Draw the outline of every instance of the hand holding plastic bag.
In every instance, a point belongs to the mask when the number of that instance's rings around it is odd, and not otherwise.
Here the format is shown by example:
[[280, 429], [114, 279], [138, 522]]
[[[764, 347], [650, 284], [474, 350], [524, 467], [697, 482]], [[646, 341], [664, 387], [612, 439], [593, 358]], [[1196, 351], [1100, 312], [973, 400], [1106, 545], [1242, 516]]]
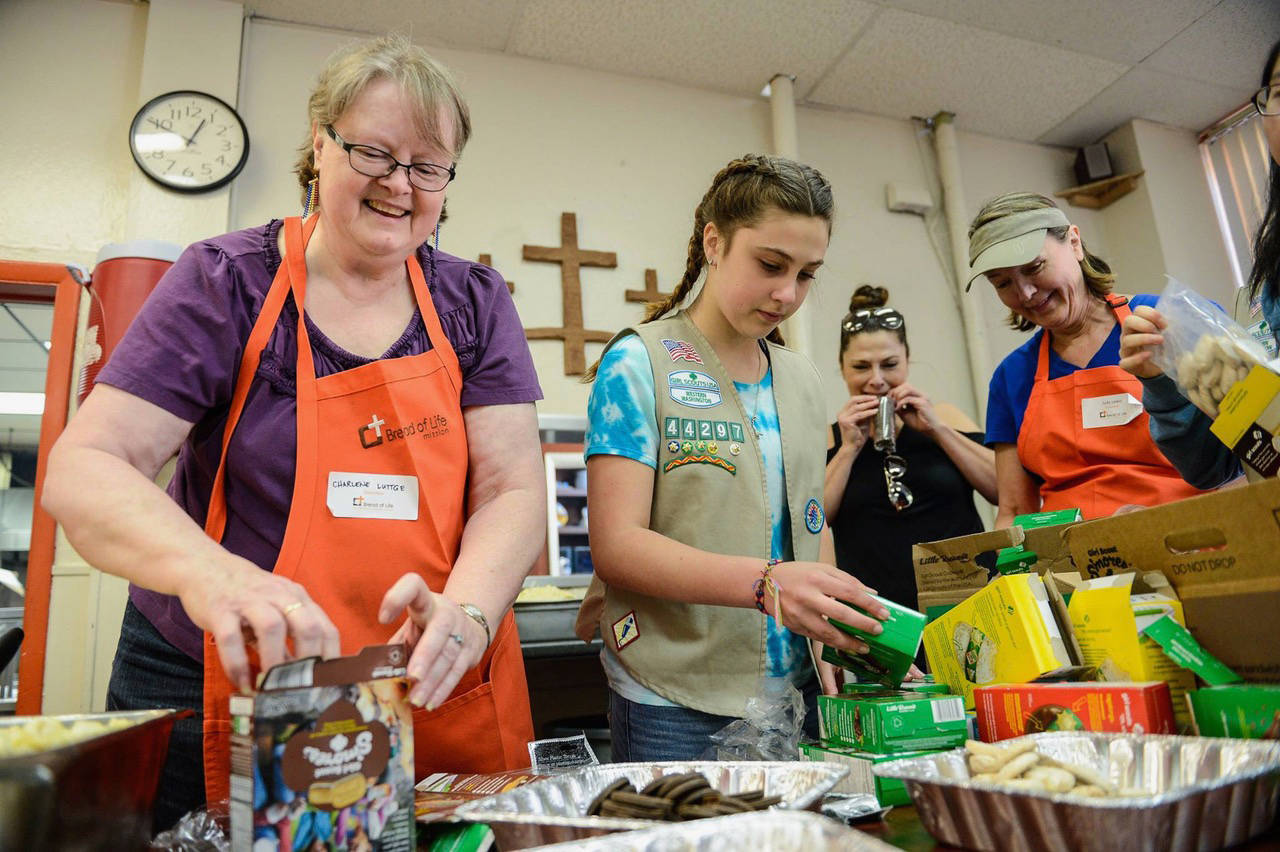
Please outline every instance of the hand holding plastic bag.
[[1232, 385], [1243, 379], [1254, 366], [1268, 363], [1265, 349], [1219, 307], [1171, 277], [1168, 285], [1159, 297], [1156, 308], [1168, 324], [1163, 333], [1164, 343], [1153, 350], [1152, 362], [1174, 380], [1182, 394], [1210, 417], [1218, 417], [1220, 403]]

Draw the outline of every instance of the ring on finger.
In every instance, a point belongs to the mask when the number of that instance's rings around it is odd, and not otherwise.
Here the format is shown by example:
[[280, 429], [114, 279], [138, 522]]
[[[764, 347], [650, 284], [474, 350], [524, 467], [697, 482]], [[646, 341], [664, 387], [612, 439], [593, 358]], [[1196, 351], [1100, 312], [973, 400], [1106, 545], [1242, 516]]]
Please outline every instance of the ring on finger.
[[464, 642], [464, 636], [459, 633], [453, 633], [449, 635], [450, 639], [454, 641], [457, 645], [462, 646]]
[[287, 617], [289, 615], [294, 611], [303, 607], [305, 605], [300, 601], [294, 601], [286, 606], [281, 610], [282, 614]]

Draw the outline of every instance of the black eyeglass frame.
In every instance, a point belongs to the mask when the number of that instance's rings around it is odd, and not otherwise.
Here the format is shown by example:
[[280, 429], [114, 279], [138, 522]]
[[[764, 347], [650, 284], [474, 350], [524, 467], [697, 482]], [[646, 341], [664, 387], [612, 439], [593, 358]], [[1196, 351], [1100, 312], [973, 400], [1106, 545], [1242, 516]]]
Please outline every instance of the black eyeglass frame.
[[1257, 90], [1251, 99], [1251, 103], [1260, 115], [1265, 116], [1271, 116], [1280, 115], [1280, 106], [1273, 112], [1268, 112], [1264, 110], [1263, 104], [1272, 101], [1280, 104], [1280, 83], [1273, 83]]
[[871, 309], [859, 309], [847, 315], [841, 323], [841, 328], [845, 333], [852, 334], [864, 331], [870, 327], [891, 331], [898, 331], [905, 327], [905, 320], [902, 314], [894, 308], [886, 307]]
[[[349, 142], [342, 138], [331, 125], [325, 125], [324, 129], [333, 141], [348, 154], [348, 162], [353, 170], [368, 177], [383, 178], [392, 174], [399, 168], [405, 169], [409, 182], [414, 188], [428, 192], [441, 192], [456, 178], [456, 163], [448, 166], [427, 162], [402, 163], [385, 150], [374, 146]], [[389, 160], [392, 164], [383, 174], [373, 174], [363, 171], [355, 165], [352, 155], [353, 149], [365, 149]], [[422, 186], [414, 181], [414, 169], [420, 167], [428, 167], [447, 170], [448, 178], [440, 187], [434, 189]]]

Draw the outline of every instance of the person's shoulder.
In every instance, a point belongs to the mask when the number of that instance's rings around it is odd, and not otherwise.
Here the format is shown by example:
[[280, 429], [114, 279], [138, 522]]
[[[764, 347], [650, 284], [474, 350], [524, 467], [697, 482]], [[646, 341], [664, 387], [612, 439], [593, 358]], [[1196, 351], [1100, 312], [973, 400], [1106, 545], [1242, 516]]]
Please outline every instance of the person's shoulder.
[[806, 374], [820, 383], [822, 379], [820, 372], [812, 360], [807, 356], [797, 350], [781, 345], [766, 341], [771, 356], [775, 364], [781, 363], [802, 374]]
[[1144, 306], [1155, 307], [1160, 297], [1154, 294], [1135, 294], [1128, 297], [1128, 300], [1130, 308]]
[[1039, 354], [1040, 341], [1044, 333], [1040, 328], [1026, 341], [1007, 354], [1000, 362], [995, 369], [993, 377], [1010, 378], [1021, 375], [1030, 369], [1033, 373]]
[[281, 224], [280, 220], [273, 220], [265, 224], [226, 233], [192, 243], [188, 250], [219, 254], [233, 261], [248, 259], [258, 260], [262, 259], [273, 260], [277, 266], [279, 262], [279, 253], [277, 238]]
[[624, 372], [649, 374], [651, 370], [651, 363], [647, 348], [639, 335], [633, 332], [621, 335], [609, 345], [601, 359], [598, 375], [603, 378], [609, 378], [620, 370]]
[[[437, 280], [437, 291], [443, 289], [446, 293], [467, 296], [472, 300], [487, 301], [500, 294], [509, 294], [510, 290], [504, 276], [491, 266], [452, 255], [442, 251], [434, 251], [434, 261]], [[418, 258], [424, 270], [430, 270], [432, 263], [432, 249], [426, 243], [418, 250]]]

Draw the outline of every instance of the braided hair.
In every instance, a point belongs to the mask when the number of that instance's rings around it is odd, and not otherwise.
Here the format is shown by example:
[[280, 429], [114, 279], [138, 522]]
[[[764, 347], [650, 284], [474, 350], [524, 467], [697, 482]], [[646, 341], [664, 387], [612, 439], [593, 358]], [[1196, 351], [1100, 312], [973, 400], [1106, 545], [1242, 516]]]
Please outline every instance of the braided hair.
[[[834, 205], [830, 183], [814, 168], [783, 157], [749, 153], [732, 161], [717, 173], [695, 210], [693, 231], [689, 241], [685, 273], [667, 299], [648, 304], [642, 322], [650, 322], [673, 312], [692, 292], [707, 263], [703, 245], [703, 234], [708, 223], [714, 224], [728, 247], [736, 231], [743, 227], [753, 227], [772, 211], [821, 218], [827, 223], [829, 235], [834, 214]], [[785, 343], [778, 328], [774, 328], [766, 338], [779, 346]], [[599, 361], [584, 376], [585, 383], [594, 380]]]

